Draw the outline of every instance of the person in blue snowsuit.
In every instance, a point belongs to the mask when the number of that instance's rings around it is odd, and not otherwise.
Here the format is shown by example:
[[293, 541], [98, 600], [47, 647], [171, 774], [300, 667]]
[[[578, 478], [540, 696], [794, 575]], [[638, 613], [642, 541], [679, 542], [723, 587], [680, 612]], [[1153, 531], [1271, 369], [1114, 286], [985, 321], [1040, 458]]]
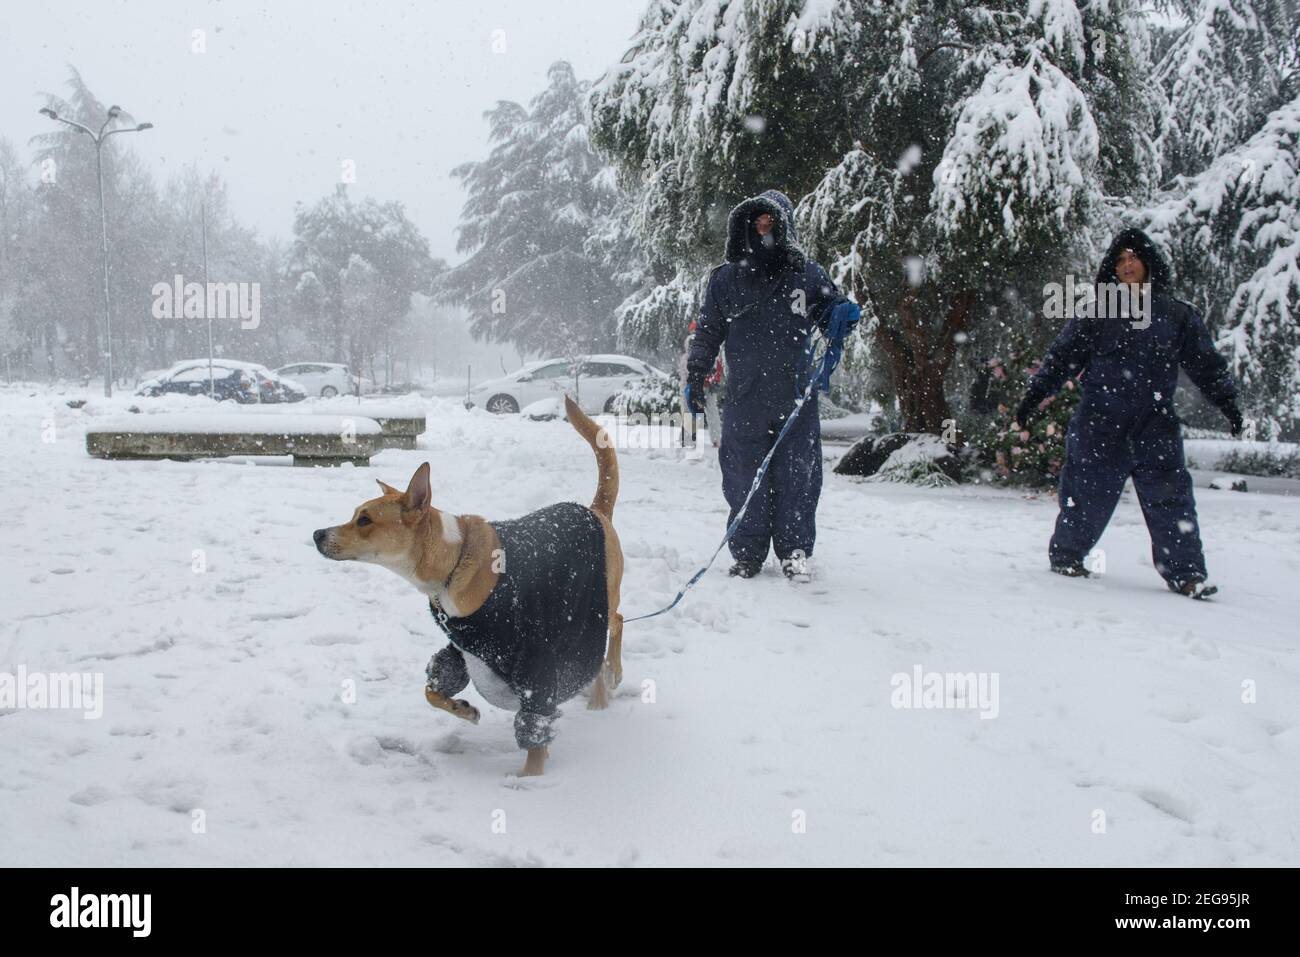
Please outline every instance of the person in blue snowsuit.
[[[741, 202], [730, 212], [724, 262], [710, 273], [687, 363], [687, 403], [692, 412], [702, 412], [706, 377], [712, 372], [719, 350], [725, 341], [728, 368], [727, 399], [719, 453], [724, 495], [731, 510], [729, 526], [749, 493], [758, 469], [808, 385], [812, 372], [807, 340], [814, 325], [830, 339], [843, 339], [860, 317], [859, 308], [840, 293], [822, 268], [807, 258], [796, 243], [791, 200], [774, 189]], [[808, 581], [816, 534], [815, 517], [822, 481], [820, 427], [815, 389], [777, 451], [729, 546], [734, 561], [730, 574], [749, 579], [760, 572], [770, 550], [774, 550], [788, 579]]]
[[1071, 319], [1052, 345], [1015, 415], [1022, 426], [1036, 414], [1043, 401], [1060, 389], [1068, 377], [1081, 373], [1082, 398], [1066, 432], [1066, 460], [1059, 480], [1059, 514], [1049, 548], [1050, 569], [1067, 576], [1087, 576], [1084, 559], [1101, 537], [1130, 476], [1151, 537], [1154, 566], [1173, 591], [1196, 598], [1206, 598], [1218, 589], [1208, 584], [1191, 477], [1185, 465], [1182, 439], [1173, 401], [1180, 368], [1228, 420], [1234, 437], [1243, 431], [1236, 386], [1225, 359], [1216, 351], [1205, 324], [1193, 307], [1169, 295], [1169, 267], [1149, 237], [1139, 229], [1126, 229], [1115, 238], [1097, 273], [1099, 312], [1106, 312], [1105, 284], [1150, 284], [1146, 309], [1133, 297], [1126, 317], [1111, 299], [1110, 316]]

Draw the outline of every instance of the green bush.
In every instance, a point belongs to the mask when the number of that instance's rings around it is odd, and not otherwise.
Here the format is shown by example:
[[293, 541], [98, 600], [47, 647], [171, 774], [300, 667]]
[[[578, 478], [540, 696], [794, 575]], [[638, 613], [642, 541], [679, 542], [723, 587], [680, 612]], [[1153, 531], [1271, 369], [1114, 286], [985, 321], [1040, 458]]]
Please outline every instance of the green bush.
[[1055, 485], [1065, 460], [1065, 437], [1068, 423], [1079, 401], [1080, 391], [1077, 381], [1067, 380], [1063, 389], [1043, 406], [1028, 428], [1012, 430], [1012, 418], [1027, 388], [1028, 377], [1038, 369], [1038, 356], [1030, 353], [1023, 340], [1019, 340], [1002, 355], [988, 360], [988, 400], [997, 411], [970, 434], [969, 443], [975, 454], [971, 460], [983, 481], [1001, 484], [1050, 487]]
[[1254, 476], [1300, 478], [1300, 452], [1282, 453], [1270, 451], [1233, 450], [1220, 458], [1215, 467], [1215, 471], [1220, 471]]

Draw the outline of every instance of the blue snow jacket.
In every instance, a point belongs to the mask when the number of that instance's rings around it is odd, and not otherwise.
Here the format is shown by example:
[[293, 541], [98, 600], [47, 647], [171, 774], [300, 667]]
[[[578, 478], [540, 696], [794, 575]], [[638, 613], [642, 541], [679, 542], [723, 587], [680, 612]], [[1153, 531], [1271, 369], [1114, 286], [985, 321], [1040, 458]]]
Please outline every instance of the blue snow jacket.
[[1031, 378], [1028, 395], [1034, 405], [1057, 392], [1068, 378], [1082, 372], [1083, 396], [1075, 419], [1108, 422], [1113, 428], [1126, 429], [1149, 419], [1154, 413], [1174, 417], [1173, 399], [1180, 366], [1211, 402], [1225, 412], [1236, 405], [1237, 387], [1225, 359], [1217, 352], [1205, 324], [1194, 308], [1168, 294], [1168, 268], [1149, 238], [1140, 230], [1128, 229], [1117, 236], [1098, 273], [1097, 284], [1118, 283], [1114, 266], [1123, 248], [1133, 249], [1146, 264], [1152, 293], [1150, 317], [1071, 318], [1050, 348], [1038, 372]]
[[[725, 262], [711, 272], [686, 365], [691, 378], [711, 374], [720, 348], [726, 342], [728, 416], [752, 410], [754, 421], [767, 422], [770, 413], [786, 414], [808, 385], [810, 358], [806, 352], [807, 337], [814, 325], [825, 331], [833, 307], [846, 300], [819, 265], [808, 260], [797, 244], [791, 201], [779, 191], [769, 190], [736, 206], [729, 215]], [[759, 237], [752, 223], [765, 212], [775, 220], [769, 243]]]

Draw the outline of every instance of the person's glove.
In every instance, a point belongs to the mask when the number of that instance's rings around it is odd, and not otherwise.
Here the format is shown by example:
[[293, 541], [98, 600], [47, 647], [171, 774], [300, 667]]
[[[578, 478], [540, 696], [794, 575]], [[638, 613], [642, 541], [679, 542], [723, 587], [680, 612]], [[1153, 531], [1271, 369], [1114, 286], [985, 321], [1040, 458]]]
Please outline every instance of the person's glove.
[[688, 379], [684, 395], [688, 411], [692, 414], [699, 415], [705, 414], [704, 404], [705, 400], [705, 384], [703, 375], [692, 373]]
[[1230, 402], [1225, 404], [1221, 410], [1228, 420], [1230, 425], [1231, 435], [1235, 437], [1241, 435], [1244, 427], [1244, 420], [1242, 412], [1235, 402]]
[[1025, 395], [1014, 415], [1014, 422], [1026, 428], [1033, 418], [1039, 414], [1039, 407], [1044, 397], [1032, 391]]
[[849, 301], [838, 303], [832, 310], [826, 332], [827, 338], [833, 342], [842, 341], [852, 330], [861, 317], [860, 307], [856, 303]]

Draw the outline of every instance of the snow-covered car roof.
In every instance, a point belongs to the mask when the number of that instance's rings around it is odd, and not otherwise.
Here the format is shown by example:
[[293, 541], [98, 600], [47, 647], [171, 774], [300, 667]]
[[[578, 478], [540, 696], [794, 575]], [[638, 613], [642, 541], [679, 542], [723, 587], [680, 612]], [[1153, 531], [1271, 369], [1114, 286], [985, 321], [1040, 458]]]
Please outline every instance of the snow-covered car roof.
[[[633, 364], [645, 366], [650, 364], [636, 357], [620, 354], [585, 354], [577, 357], [580, 361], [593, 362], [603, 362]], [[566, 363], [574, 360], [564, 357], [553, 357], [545, 359], [535, 360], [524, 363], [516, 372], [525, 371], [556, 363]]]
[[[564, 357], [553, 357], [543, 359], [531, 360], [524, 363], [516, 370], [477, 383], [471, 391], [476, 392], [488, 388], [496, 387], [502, 383], [514, 379], [521, 374], [535, 371], [540, 368], [558, 363], [568, 363], [574, 360]], [[620, 354], [590, 354], [579, 357], [583, 361], [631, 364], [648, 369], [654, 374], [667, 378], [667, 374], [656, 368], [644, 360], [631, 356]]]
[[[211, 361], [214, 366], [223, 366], [230, 369], [271, 373], [270, 369], [264, 365], [225, 357], [213, 357]], [[201, 358], [180, 360], [174, 363], [164, 371], [161, 375], [168, 376], [184, 369], [199, 365], [206, 366], [209, 360], [206, 356]]]
[[[264, 365], [240, 360], [221, 357], [213, 357], [212, 362], [213, 367], [223, 367], [227, 369], [255, 373], [267, 379], [274, 380], [284, 380], [285, 378]], [[208, 358], [180, 360], [155, 378], [162, 379], [169, 378], [186, 369], [197, 366], [206, 367], [208, 363]], [[295, 388], [302, 388], [295, 384]]]

